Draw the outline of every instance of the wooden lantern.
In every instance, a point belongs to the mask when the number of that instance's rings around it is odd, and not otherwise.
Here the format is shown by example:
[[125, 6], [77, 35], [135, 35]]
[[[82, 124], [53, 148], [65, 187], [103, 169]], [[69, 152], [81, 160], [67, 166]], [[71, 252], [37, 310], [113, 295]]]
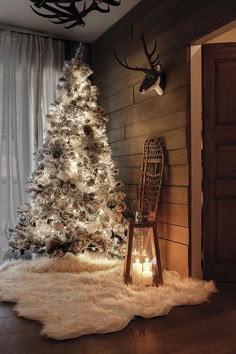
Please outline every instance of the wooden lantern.
[[157, 230], [157, 212], [164, 167], [164, 156], [162, 147], [158, 138], [154, 137], [150, 137], [144, 142], [143, 160], [141, 174], [139, 209], [136, 213], [134, 221], [130, 221], [128, 231], [126, 256], [124, 270], [124, 280], [126, 284], [138, 284], [158, 286], [163, 284], [161, 261]]
[[124, 280], [126, 284], [138, 284], [158, 286], [163, 284], [162, 272], [158, 239], [157, 231], [155, 222], [150, 221], [150, 222], [141, 223], [138, 225], [135, 223], [129, 222], [128, 238], [127, 251], [125, 263], [124, 274]]

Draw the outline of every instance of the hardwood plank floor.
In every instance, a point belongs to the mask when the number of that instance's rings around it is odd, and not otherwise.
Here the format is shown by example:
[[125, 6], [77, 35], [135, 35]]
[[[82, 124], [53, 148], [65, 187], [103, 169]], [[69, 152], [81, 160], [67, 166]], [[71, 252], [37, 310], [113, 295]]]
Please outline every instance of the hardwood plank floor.
[[236, 284], [218, 284], [219, 293], [213, 296], [209, 302], [201, 305], [174, 308], [167, 316], [150, 319], [137, 318], [133, 321], [122, 331], [110, 334], [85, 336], [74, 340], [56, 341], [40, 336], [41, 324], [34, 321], [30, 321], [16, 316], [13, 310], [13, 304], [5, 303], [0, 303], [0, 354], [60, 354], [64, 353], [73, 354], [167, 354], [171, 353], [178, 354], [236, 354]]

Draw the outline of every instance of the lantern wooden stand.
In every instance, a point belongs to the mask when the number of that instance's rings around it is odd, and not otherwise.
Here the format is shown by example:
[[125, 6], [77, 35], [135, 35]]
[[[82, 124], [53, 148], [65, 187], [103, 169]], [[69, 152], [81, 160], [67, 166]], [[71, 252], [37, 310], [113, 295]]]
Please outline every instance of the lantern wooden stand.
[[[127, 284], [134, 283], [134, 274], [136, 276], [133, 270], [138, 270], [138, 282], [135, 284], [143, 284], [157, 286], [162, 285], [163, 283], [162, 271], [158, 238], [157, 229], [157, 212], [159, 199], [164, 167], [164, 156], [162, 147], [157, 137], [150, 137], [144, 142], [143, 160], [141, 174], [139, 209], [136, 213], [135, 221], [130, 221], [129, 224], [127, 242], [127, 247], [124, 270], [124, 282]], [[140, 258], [140, 250], [134, 249], [134, 232], [139, 230], [151, 230], [152, 232], [152, 256], [151, 263], [143, 260], [140, 265], [137, 258], [137, 264], [134, 264], [134, 253], [137, 253]], [[152, 278], [148, 280], [148, 284], [145, 279], [146, 273], [152, 274]], [[142, 268], [148, 266], [149, 273], [144, 271], [148, 270]], [[137, 241], [141, 236], [137, 235], [136, 237]], [[142, 256], [144, 259], [145, 255], [143, 252]], [[144, 240], [146, 236], [142, 236]]]
[[132, 259], [132, 249], [134, 230], [136, 228], [140, 229], [147, 228], [151, 228], [153, 233], [154, 245], [155, 250], [156, 264], [153, 264], [152, 268], [153, 274], [153, 285], [155, 286], [162, 285], [163, 283], [162, 270], [160, 256], [159, 244], [158, 242], [157, 227], [156, 222], [153, 222], [149, 221], [151, 222], [139, 223], [135, 223], [129, 222], [128, 236], [127, 253], [126, 257], [124, 273], [124, 280], [126, 284], [132, 283], [131, 261]]

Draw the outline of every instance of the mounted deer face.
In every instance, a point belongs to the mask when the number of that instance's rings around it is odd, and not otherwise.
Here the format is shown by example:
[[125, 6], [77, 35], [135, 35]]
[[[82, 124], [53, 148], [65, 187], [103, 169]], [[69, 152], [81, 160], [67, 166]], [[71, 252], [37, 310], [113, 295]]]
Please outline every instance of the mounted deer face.
[[120, 60], [115, 51], [114, 50], [114, 55], [119, 64], [129, 70], [140, 71], [146, 76], [140, 86], [139, 90], [143, 95], [146, 91], [150, 90], [155, 89], [156, 91], [159, 95], [163, 95], [165, 87], [165, 74], [162, 72], [161, 67], [160, 61], [159, 54], [153, 59], [152, 59], [155, 54], [156, 50], [156, 41], [153, 49], [151, 53], [148, 52], [147, 45], [145, 41], [145, 38], [143, 33], [140, 37], [142, 41], [145, 54], [148, 60], [148, 62], [150, 66], [150, 68], [145, 68], [133, 67], [129, 66], [126, 60], [124, 58], [124, 62]]

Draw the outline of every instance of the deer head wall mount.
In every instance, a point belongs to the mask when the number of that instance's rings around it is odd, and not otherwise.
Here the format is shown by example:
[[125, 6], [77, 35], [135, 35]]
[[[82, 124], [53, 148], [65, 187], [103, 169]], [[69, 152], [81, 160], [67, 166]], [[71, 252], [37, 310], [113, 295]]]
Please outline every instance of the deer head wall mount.
[[129, 70], [140, 71], [145, 75], [145, 77], [140, 86], [139, 90], [143, 95], [146, 91], [154, 89], [159, 95], [163, 95], [165, 87], [165, 75], [161, 68], [159, 53], [153, 58], [156, 52], [157, 47], [156, 40], [153, 50], [149, 54], [145, 38], [144, 33], [140, 36], [143, 46], [145, 55], [147, 57], [150, 68], [136, 67], [129, 66], [126, 60], [121, 61], [114, 50], [114, 55], [119, 64]]
[[[97, 11], [102, 13], [106, 13], [110, 12], [110, 6], [119, 6], [122, 0], [92, 0], [92, 3], [87, 8], [85, 0], [30, 0], [36, 8], [43, 9], [52, 13], [50, 14], [38, 12], [32, 5], [31, 7], [34, 12], [38, 15], [49, 19], [52, 23], [59, 24], [65, 24], [69, 23], [69, 25], [64, 26], [67, 30], [78, 25], [81, 26], [85, 26], [84, 17], [88, 15], [91, 11]], [[79, 2], [83, 2], [83, 7], [80, 11], [75, 3]], [[98, 5], [106, 4], [109, 5], [105, 8]]]

